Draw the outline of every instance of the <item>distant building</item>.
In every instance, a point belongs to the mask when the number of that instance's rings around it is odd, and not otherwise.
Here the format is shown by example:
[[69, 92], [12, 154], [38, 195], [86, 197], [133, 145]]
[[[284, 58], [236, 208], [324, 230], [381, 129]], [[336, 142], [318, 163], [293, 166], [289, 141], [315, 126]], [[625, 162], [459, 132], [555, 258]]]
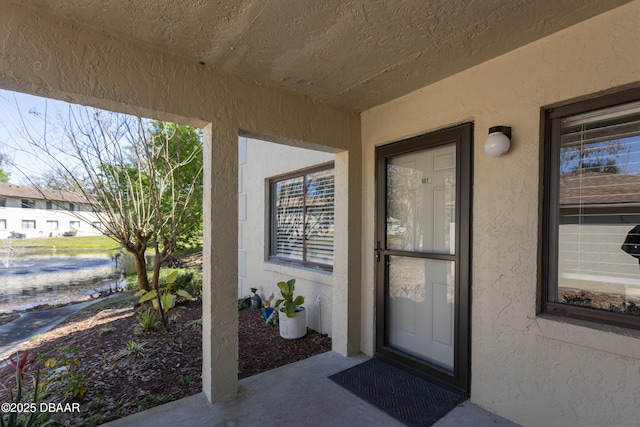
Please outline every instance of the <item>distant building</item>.
[[98, 216], [94, 213], [84, 197], [75, 193], [53, 190], [42, 190], [31, 187], [9, 184], [0, 184], [0, 238], [24, 238], [91, 235], [99, 235], [102, 224]]

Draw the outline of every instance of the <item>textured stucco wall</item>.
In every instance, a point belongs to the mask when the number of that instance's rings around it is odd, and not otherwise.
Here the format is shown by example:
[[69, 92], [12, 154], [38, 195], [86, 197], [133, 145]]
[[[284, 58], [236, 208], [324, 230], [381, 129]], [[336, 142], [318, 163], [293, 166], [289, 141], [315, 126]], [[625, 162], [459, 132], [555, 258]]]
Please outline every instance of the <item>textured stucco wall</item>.
[[[298, 148], [243, 137], [240, 146], [246, 141], [246, 162], [240, 162], [240, 177], [239, 231], [240, 235], [239, 260], [239, 295], [244, 296], [249, 295], [252, 287], [256, 287], [262, 298], [274, 293], [274, 301], [280, 298], [280, 292], [277, 286], [278, 282], [296, 278], [296, 295], [303, 295], [305, 299], [307, 326], [315, 330], [331, 334], [333, 273], [293, 267], [266, 261], [266, 251], [269, 245], [268, 236], [269, 207], [268, 202], [268, 179], [280, 175], [333, 161], [335, 154]], [[333, 244], [345, 243], [339, 235]], [[316, 303], [316, 297], [320, 297], [320, 307]], [[345, 197], [338, 193], [335, 197]], [[246, 260], [244, 268], [242, 259]]]
[[[205, 129], [204, 157], [205, 167], [204, 227], [205, 239], [203, 258], [204, 264], [203, 390], [210, 399], [219, 400], [235, 394], [237, 389], [237, 312], [238, 188], [238, 132], [242, 131], [260, 135], [267, 139], [276, 137], [301, 146], [330, 147], [336, 151], [359, 147], [359, 121], [357, 115], [302, 96], [297, 96], [224, 74], [211, 69], [137, 44], [132, 41], [116, 39], [97, 31], [43, 15], [4, 2], [0, 16], [0, 87], [139, 115], [201, 126]], [[359, 229], [350, 224], [340, 229], [350, 240], [349, 252], [359, 257]], [[349, 170], [349, 185], [359, 182], [360, 167], [355, 162]], [[345, 301], [345, 310], [359, 315], [359, 305]], [[353, 334], [344, 332], [349, 342], [360, 342], [357, 327]], [[359, 271], [342, 267], [350, 273], [348, 280], [359, 280]], [[357, 154], [351, 158], [357, 163], [361, 157]], [[356, 210], [360, 202], [349, 202]], [[339, 262], [347, 264], [346, 256]]]
[[[474, 162], [472, 272], [472, 401], [526, 426], [568, 426], [637, 425], [640, 396], [640, 340], [637, 333], [628, 330], [576, 324], [536, 316], [539, 199], [540, 109], [544, 106], [640, 81], [640, 2], [636, 1], [391, 102], [362, 113], [363, 157], [363, 249], [374, 248], [374, 146], [467, 121], [475, 122]], [[374, 348], [374, 299], [372, 258], [363, 259], [363, 349], [370, 354]], [[488, 128], [496, 125], [508, 125], [513, 127], [512, 149], [505, 157], [491, 158], [482, 151]]]

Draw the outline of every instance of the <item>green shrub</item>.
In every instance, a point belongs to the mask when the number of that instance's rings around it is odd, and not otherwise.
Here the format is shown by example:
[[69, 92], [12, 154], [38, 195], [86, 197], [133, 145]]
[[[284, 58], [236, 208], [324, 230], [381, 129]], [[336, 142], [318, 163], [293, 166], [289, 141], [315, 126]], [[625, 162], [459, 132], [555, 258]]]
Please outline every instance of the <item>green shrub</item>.
[[42, 372], [43, 378], [42, 386], [48, 395], [59, 401], [64, 401], [68, 399], [81, 398], [85, 393], [88, 380], [87, 377], [88, 370], [81, 367], [81, 361], [77, 358], [76, 354], [78, 350], [76, 346], [58, 348], [56, 355], [50, 356], [45, 355], [40, 357], [46, 361], [44, 365], [46, 370]]
[[200, 317], [200, 318], [192, 320], [189, 321], [185, 323], [185, 327], [190, 327], [195, 328], [202, 327], [202, 317]]
[[182, 289], [186, 291], [193, 296], [196, 297], [200, 296], [202, 293], [202, 274], [200, 270], [194, 269], [180, 269], [178, 277], [175, 283], [177, 289]]
[[119, 351], [116, 355], [116, 360], [123, 357], [132, 356], [136, 357], [145, 358], [147, 350], [145, 342], [138, 342], [133, 340], [129, 340], [126, 345], [126, 348]]
[[138, 324], [136, 328], [140, 331], [147, 332], [155, 329], [156, 324], [157, 320], [157, 315], [155, 310], [150, 308], [140, 312], [136, 317]]
[[[160, 292], [162, 291], [167, 287], [166, 277], [174, 271], [178, 271], [178, 276], [174, 283], [176, 289], [186, 291], [194, 297], [199, 297], [202, 293], [202, 273], [196, 269], [183, 269], [163, 268], [160, 272], [160, 276], [158, 284]], [[137, 275], [133, 274], [128, 276], [125, 278], [127, 289], [131, 291], [138, 291]], [[148, 273], [150, 282], [151, 282], [153, 274], [150, 270]]]

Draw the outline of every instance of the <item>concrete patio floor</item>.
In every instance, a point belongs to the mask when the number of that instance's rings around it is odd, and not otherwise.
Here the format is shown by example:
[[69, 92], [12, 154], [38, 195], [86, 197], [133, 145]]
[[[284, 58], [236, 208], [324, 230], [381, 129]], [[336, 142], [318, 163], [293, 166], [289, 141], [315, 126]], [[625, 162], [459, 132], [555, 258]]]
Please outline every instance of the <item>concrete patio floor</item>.
[[[227, 427], [246, 426], [348, 426], [352, 427], [363, 426], [402, 426], [404, 425], [332, 382], [327, 377], [369, 359], [363, 355], [348, 358], [333, 352], [329, 352], [241, 380], [237, 397], [213, 404], [208, 403], [203, 393], [169, 403], [105, 424], [109, 427], [134, 426], [138, 427], [181, 426], [223, 426]], [[477, 427], [492, 426], [515, 426], [517, 425], [466, 401], [437, 422], [436, 427], [471, 426]]]

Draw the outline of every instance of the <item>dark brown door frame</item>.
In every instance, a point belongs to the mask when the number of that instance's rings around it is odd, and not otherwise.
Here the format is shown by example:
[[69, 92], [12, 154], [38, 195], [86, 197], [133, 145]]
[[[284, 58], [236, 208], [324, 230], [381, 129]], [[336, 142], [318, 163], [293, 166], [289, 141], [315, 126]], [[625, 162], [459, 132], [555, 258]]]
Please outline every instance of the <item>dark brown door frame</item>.
[[[376, 276], [376, 356], [442, 385], [467, 394], [470, 390], [471, 332], [470, 312], [471, 308], [471, 232], [472, 194], [473, 122], [411, 138], [376, 148]], [[443, 145], [456, 143], [456, 245], [455, 249], [456, 259], [454, 348], [454, 368], [453, 372], [397, 350], [387, 344], [387, 322], [388, 308], [385, 300], [388, 286], [388, 270], [386, 266], [392, 251], [386, 249], [386, 170], [388, 157]]]

